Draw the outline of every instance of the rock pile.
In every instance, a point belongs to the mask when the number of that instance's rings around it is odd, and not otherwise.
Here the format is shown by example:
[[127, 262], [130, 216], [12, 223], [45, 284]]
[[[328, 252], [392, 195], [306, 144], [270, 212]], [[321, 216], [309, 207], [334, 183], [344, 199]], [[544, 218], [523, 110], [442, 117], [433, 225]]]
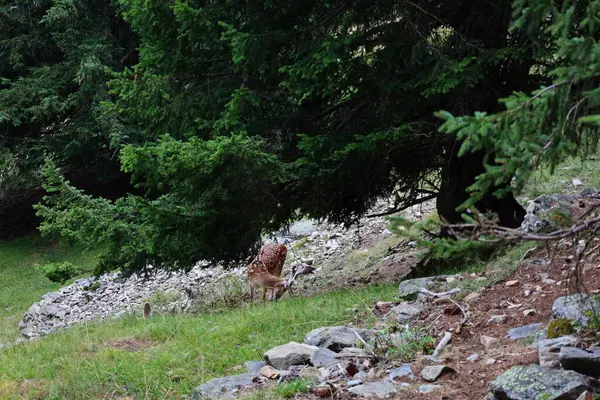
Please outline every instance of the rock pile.
[[[125, 314], [138, 312], [146, 301], [151, 301], [153, 311], [170, 312], [184, 312], [192, 306], [195, 300], [201, 297], [225, 279], [233, 279], [243, 284], [245, 277], [244, 265], [226, 271], [222, 266], [211, 266], [207, 263], [200, 262], [187, 273], [170, 273], [159, 271], [148, 279], [135, 275], [125, 279], [115, 273], [104, 275], [96, 279], [81, 279], [55, 292], [47, 293], [26, 312], [19, 324], [22, 338], [31, 339], [48, 334], [62, 328], [91, 321], [120, 316]], [[357, 224], [346, 229], [341, 226], [307, 220], [298, 221], [285, 230], [272, 235], [265, 241], [274, 240], [287, 244], [292, 250], [300, 240], [305, 244], [302, 257], [293, 250], [288, 253], [287, 265], [302, 262], [306, 262], [318, 266], [340, 257], [350, 249], [356, 248], [362, 241], [392, 234], [386, 229], [387, 223], [384, 217], [378, 218], [365, 218]], [[435, 206], [430, 202], [423, 206], [410, 209], [406, 213], [409, 218], [415, 219], [422, 217], [423, 207], [429, 211]], [[373, 213], [384, 211], [387, 206], [387, 202], [381, 202], [373, 209]], [[152, 299], [161, 296], [160, 305]], [[286, 267], [286, 272], [290, 273], [290, 268]]]
[[58, 329], [77, 324], [94, 320], [120, 316], [138, 311], [143, 303], [159, 293], [164, 297], [164, 304], [156, 309], [172, 312], [184, 312], [191, 306], [195, 293], [203, 287], [216, 283], [228, 276], [242, 277], [245, 271], [242, 267], [227, 271], [219, 267], [205, 269], [199, 266], [186, 273], [170, 273], [159, 271], [149, 280], [136, 275], [123, 279], [116, 273], [104, 275], [96, 279], [88, 278], [79, 280], [54, 292], [43, 295], [40, 301], [33, 304], [19, 323], [22, 336], [29, 339], [48, 334]]

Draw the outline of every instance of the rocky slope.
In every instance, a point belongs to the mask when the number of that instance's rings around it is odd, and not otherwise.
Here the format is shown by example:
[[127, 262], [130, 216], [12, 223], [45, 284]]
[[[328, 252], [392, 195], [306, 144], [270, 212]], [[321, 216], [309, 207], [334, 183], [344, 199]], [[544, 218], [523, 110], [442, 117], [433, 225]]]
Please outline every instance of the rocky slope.
[[[159, 270], [149, 280], [135, 274], [125, 280], [115, 273], [102, 276], [96, 279], [81, 279], [55, 292], [45, 294], [40, 300], [32, 305], [19, 324], [23, 339], [31, 339], [48, 334], [62, 328], [99, 319], [118, 317], [126, 313], [142, 313], [143, 304], [148, 301], [154, 312], [186, 312], [197, 303], [205, 300], [225, 285], [242, 291], [245, 286], [245, 265], [228, 270], [201, 262], [188, 273], [167, 273]], [[299, 289], [305, 294], [380, 281], [398, 281], [409, 269], [409, 264], [398, 260], [398, 254], [381, 266], [380, 276], [376, 276], [379, 270], [363, 263], [345, 263], [344, 255], [357, 251], [363, 258], [367, 256], [374, 245], [398, 242], [386, 228], [387, 223], [384, 217], [362, 219], [360, 223], [349, 228], [307, 220], [297, 222], [284, 231], [272, 235], [264, 241], [276, 240], [287, 245], [290, 250], [286, 264], [285, 273], [291, 272], [289, 266], [302, 260], [313, 264], [317, 269], [315, 275], [299, 283]], [[434, 208], [434, 202], [408, 209], [403, 215], [417, 220]], [[387, 202], [381, 202], [372, 212], [377, 213], [387, 208]], [[405, 257], [416, 252], [411, 248], [406, 247]], [[384, 257], [378, 253], [375, 258]]]

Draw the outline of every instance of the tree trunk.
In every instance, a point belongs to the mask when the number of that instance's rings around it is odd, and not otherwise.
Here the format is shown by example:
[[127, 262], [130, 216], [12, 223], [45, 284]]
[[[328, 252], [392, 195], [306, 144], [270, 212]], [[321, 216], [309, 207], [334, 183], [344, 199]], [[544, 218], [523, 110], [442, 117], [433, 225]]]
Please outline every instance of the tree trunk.
[[[448, 145], [446, 160], [442, 169], [442, 182], [437, 200], [437, 208], [439, 216], [448, 223], [453, 224], [463, 222], [461, 215], [456, 209], [470, 197], [466, 189], [473, 184], [477, 176], [484, 172], [483, 158], [485, 152], [469, 153], [458, 158], [458, 151], [460, 147], [460, 143], [456, 141]], [[491, 212], [497, 214], [500, 225], [511, 228], [518, 228], [524, 220], [525, 211], [511, 192], [502, 198], [495, 197], [492, 193], [494, 189], [475, 205], [476, 209], [481, 212]], [[448, 232], [443, 229], [442, 236], [448, 236]], [[511, 183], [506, 182], [505, 187]]]

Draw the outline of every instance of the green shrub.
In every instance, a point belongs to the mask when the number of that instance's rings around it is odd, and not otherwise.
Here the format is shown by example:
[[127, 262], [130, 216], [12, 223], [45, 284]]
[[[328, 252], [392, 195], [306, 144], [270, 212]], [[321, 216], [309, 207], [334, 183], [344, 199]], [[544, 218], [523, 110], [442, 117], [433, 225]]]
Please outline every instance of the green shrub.
[[46, 277], [53, 282], [61, 283], [62, 284], [77, 275], [79, 271], [74, 265], [69, 262], [62, 262], [60, 263], [50, 263], [39, 267]]

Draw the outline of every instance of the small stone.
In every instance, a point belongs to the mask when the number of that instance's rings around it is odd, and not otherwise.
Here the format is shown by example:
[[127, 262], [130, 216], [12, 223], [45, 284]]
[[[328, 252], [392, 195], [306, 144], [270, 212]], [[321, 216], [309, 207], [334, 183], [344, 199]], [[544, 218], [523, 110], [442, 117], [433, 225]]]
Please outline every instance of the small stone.
[[495, 364], [497, 360], [493, 358], [488, 358], [485, 363], [487, 365], [491, 365]]
[[524, 291], [524, 295], [525, 297], [529, 297], [531, 295], [532, 291], [533, 290], [527, 289], [525, 290]]
[[395, 368], [390, 371], [389, 378], [390, 380], [394, 381], [399, 378], [407, 378], [411, 380], [415, 380], [416, 378], [412, 370], [412, 365], [410, 364], [403, 364], [399, 367]]
[[374, 397], [385, 398], [393, 394], [397, 393], [396, 387], [393, 382], [387, 381], [382, 381], [380, 382], [370, 382], [350, 388], [348, 391], [356, 395], [366, 397]]
[[443, 373], [448, 372], [455, 372], [455, 370], [447, 366], [443, 365], [436, 365], [434, 366], [428, 366], [424, 368], [421, 372], [421, 377], [425, 380], [429, 382], [433, 382], [439, 378]]
[[245, 365], [247, 369], [248, 373], [259, 374], [262, 367], [266, 366], [267, 364], [263, 361], [246, 361]]
[[234, 398], [232, 393], [238, 392], [242, 388], [248, 388], [252, 386], [255, 375], [247, 373], [247, 374], [238, 375], [214, 379], [196, 388], [192, 395], [192, 400], [217, 399], [230, 399]]
[[363, 382], [364, 381], [356, 379], [358, 380], [349, 380], [347, 383], [348, 386], [351, 387], [357, 386], [363, 384]]
[[528, 310], [524, 310], [523, 313], [524, 316], [534, 316], [536, 314], [536, 310], [534, 309], [526, 309]]
[[488, 325], [492, 325], [503, 324], [505, 321], [507, 316], [505, 315], [493, 315], [487, 322]]
[[433, 392], [433, 391], [441, 389], [441, 386], [439, 385], [424, 384], [419, 386], [419, 393], [423, 393], [422, 394]]
[[519, 281], [517, 280], [510, 280], [505, 283], [505, 286], [509, 287], [513, 287], [518, 285], [519, 283]]
[[268, 365], [265, 365], [260, 369], [259, 374], [269, 379], [276, 379], [280, 376], [280, 372], [276, 369]]
[[374, 335], [373, 331], [365, 329], [354, 328], [343, 326], [334, 326], [332, 327], [324, 327], [315, 329], [307, 334], [304, 341], [310, 345], [321, 347], [326, 347], [331, 350], [338, 351], [345, 347], [355, 347], [358, 345], [362, 344], [358, 336], [359, 336], [366, 341], [370, 340]]
[[394, 307], [390, 310], [395, 314], [396, 318], [396, 322], [400, 324], [404, 324], [413, 320], [418, 317], [422, 310], [422, 306], [419, 305], [421, 304], [416, 302], [411, 304], [409, 303], [403, 303]]
[[488, 350], [494, 346], [499, 343], [499, 339], [492, 337], [484, 335], [480, 335], [480, 342], [485, 349]]
[[291, 342], [271, 349], [264, 354], [265, 361], [272, 366], [280, 370], [284, 370], [293, 365], [299, 365], [306, 364], [310, 361], [311, 357], [318, 348], [314, 346], [293, 342]]
[[572, 181], [573, 186], [577, 187], [583, 185], [582, 181], [578, 178], [573, 178]]
[[466, 361], [473, 362], [475, 362], [480, 357], [478, 353], [474, 353], [472, 354], [466, 358]]

